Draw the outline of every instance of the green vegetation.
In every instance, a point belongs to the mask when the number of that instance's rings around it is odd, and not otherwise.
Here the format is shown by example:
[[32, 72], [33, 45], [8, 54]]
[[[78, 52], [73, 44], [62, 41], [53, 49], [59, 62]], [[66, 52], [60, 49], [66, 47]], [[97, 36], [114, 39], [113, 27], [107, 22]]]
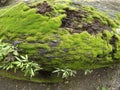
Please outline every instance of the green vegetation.
[[7, 62], [8, 63], [3, 63], [2, 68], [6, 70], [13, 69], [14, 69], [15, 74], [16, 72], [16, 70], [20, 69], [21, 71], [25, 73], [24, 76], [28, 76], [32, 78], [34, 75], [35, 77], [36, 72], [42, 69], [38, 64], [32, 61], [31, 63], [28, 59], [28, 58], [27, 54], [24, 58], [24, 56], [20, 56], [20, 58], [16, 57], [15, 56], [16, 60], [15, 61]]
[[[10, 53], [14, 53], [12, 54], [17, 56], [18, 54], [14, 47], [11, 45], [7, 43], [2, 43], [1, 39], [0, 42], [0, 61], [1, 61]], [[9, 60], [9, 58], [6, 59]]]
[[30, 61], [28, 60], [28, 56], [26, 55], [25, 57], [18, 54], [17, 51], [16, 49], [15, 51], [15, 47], [9, 44], [0, 42], [0, 52], [1, 50], [0, 55], [0, 68], [4, 70], [8, 70], [7, 71], [11, 69], [14, 69], [15, 74], [17, 70], [21, 70], [20, 71], [24, 72], [24, 76], [27, 76], [32, 77], [36, 75], [34, 74], [38, 73], [36, 72], [42, 69], [38, 64], [32, 61]]
[[57, 73], [57, 76], [63, 76], [61, 77], [66, 79], [70, 76], [75, 76], [76, 72], [76, 71], [69, 69], [65, 69], [55, 68], [57, 69], [52, 72], [53, 73]]
[[[25, 73], [25, 76], [33, 77], [34, 76], [41, 70], [49, 72], [56, 71], [56, 68], [59, 68], [58, 72], [62, 73], [62, 74], [66, 73], [66, 74], [61, 77], [65, 78], [68, 76], [73, 76], [74, 72], [73, 73], [72, 70], [80, 70], [80, 69], [85, 70], [90, 70], [105, 67], [107, 67], [120, 62], [120, 37], [119, 33], [116, 33], [119, 28], [119, 23], [120, 19], [118, 14], [116, 19], [112, 19], [107, 15], [102, 12], [102, 13], [92, 7], [83, 7], [79, 6], [79, 8], [75, 7], [75, 5], [69, 6], [71, 5], [70, 1], [69, 3], [60, 4], [63, 3], [59, 0], [55, 0], [51, 4], [51, 0], [47, 3], [42, 1], [41, 0], [40, 5], [45, 4], [44, 6], [46, 5], [51, 9], [48, 11], [38, 11], [36, 10], [41, 9], [36, 7], [38, 3], [27, 5], [24, 3], [20, 3], [16, 5], [9, 8], [0, 9], [0, 37], [3, 41], [8, 43], [4, 45], [4, 44], [0, 43], [0, 64], [5, 70], [9, 70], [12, 69], [16, 71], [16, 70], [20, 70], [21, 72]], [[76, 20], [76, 16], [73, 20], [77, 25], [77, 30], [79, 25], [79, 33], [69, 33], [74, 31], [73, 28], [62, 27], [63, 21], [67, 16], [67, 12], [66, 9], [69, 9], [69, 11], [76, 12], [80, 9], [82, 13], [83, 12], [80, 19]], [[101, 31], [96, 33], [92, 32], [92, 33], [87, 30], [88, 28], [92, 28], [92, 29], [96, 28], [97, 27], [97, 30], [103, 30]], [[8, 60], [9, 61], [3, 64], [4, 60]], [[46, 7], [40, 6], [46, 10], [47, 10]], [[72, 73], [72, 74], [67, 73], [69, 72], [70, 69]], [[86, 25], [87, 29], [83, 27]], [[15, 49], [13, 46], [16, 46], [16, 51]], [[96, 25], [96, 23], [99, 27], [93, 25]], [[66, 29], [70, 29], [72, 31], [70, 31]], [[12, 54], [13, 57], [11, 57], [11, 52]], [[101, 27], [105, 27], [106, 28], [101, 28]], [[26, 56], [25, 57], [26, 53], [28, 57]], [[30, 61], [28, 58], [29, 57]]]
[[23, 73], [21, 72], [16, 71], [18, 72], [16, 73], [14, 73], [10, 71], [0, 70], [0, 75], [3, 77], [14, 79], [18, 80], [22, 80], [31, 82], [42, 83], [56, 83], [64, 81], [60, 78], [55, 76], [52, 76], [48, 78], [36, 76], [29, 79], [28, 77], [24, 77]]
[[100, 87], [102, 88], [98, 87], [97, 88], [96, 90], [108, 90], [108, 88], [104, 86]]
[[87, 70], [89, 69], [85, 70], [85, 75], [89, 74], [87, 73], [92, 73], [94, 71], [92, 70]]

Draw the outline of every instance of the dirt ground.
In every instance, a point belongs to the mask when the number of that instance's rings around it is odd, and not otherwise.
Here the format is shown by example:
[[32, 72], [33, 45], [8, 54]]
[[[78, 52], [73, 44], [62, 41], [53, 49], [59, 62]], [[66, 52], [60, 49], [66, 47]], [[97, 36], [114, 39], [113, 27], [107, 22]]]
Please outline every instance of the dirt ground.
[[[102, 90], [101, 88], [106, 86], [107, 90], [120, 90], [120, 66], [112, 66], [114, 67], [98, 69], [93, 71], [91, 74], [85, 75], [83, 71], [78, 71], [76, 77], [71, 78], [67, 81], [63, 83], [49, 84], [40, 84], [28, 82], [23, 81], [19, 81], [6, 78], [2, 77], [0, 77], [0, 90], [97, 90], [97, 88], [100, 87], [98, 90]], [[75, 3], [80, 3], [84, 5], [91, 5], [107, 13], [112, 17], [114, 17], [114, 14], [118, 12], [120, 12], [120, 0], [74, 0]]]
[[[77, 75], [75, 76], [77, 77], [73, 77], [69, 79], [69, 80], [62, 83], [50, 84], [40, 84], [28, 82], [23, 81], [19, 81], [6, 78], [0, 77], [0, 90], [102, 90], [101, 88], [103, 87], [108, 88], [105, 90], [120, 90], [120, 67], [116, 66], [118, 67], [105, 68], [94, 70], [92, 73], [85, 75], [83, 71], [78, 71]], [[96, 89], [99, 87], [100, 89]]]

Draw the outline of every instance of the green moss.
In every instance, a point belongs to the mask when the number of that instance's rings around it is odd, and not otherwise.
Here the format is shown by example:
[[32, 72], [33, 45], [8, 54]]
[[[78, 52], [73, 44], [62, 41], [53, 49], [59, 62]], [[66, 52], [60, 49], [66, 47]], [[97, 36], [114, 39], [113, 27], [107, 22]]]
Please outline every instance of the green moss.
[[[1, 35], [6, 32], [11, 32], [9, 33], [15, 32], [13, 33], [23, 34], [22, 36], [26, 35], [25, 34], [29, 35], [33, 34], [33, 36], [36, 32], [40, 31], [39, 32], [45, 33], [58, 28], [59, 27], [61, 23], [60, 18], [61, 18], [65, 15], [60, 16], [62, 15], [58, 16], [60, 17], [49, 18], [49, 17], [36, 14], [36, 9], [32, 9], [24, 10], [24, 7], [28, 7], [23, 3], [22, 3], [18, 4], [18, 5], [11, 8], [6, 12], [0, 16], [0, 23], [2, 23], [2, 27], [0, 24], [1, 29], [5, 28], [4, 29], [4, 30], [1, 31], [0, 35]], [[5, 22], [6, 21], [8, 22]]]
[[103, 32], [103, 37], [109, 44], [110, 40], [114, 34], [113, 32], [108, 32], [110, 31], [106, 30]]
[[62, 82], [62, 79], [58, 77], [54, 76], [52, 76], [48, 78], [42, 77], [37, 77], [39, 76], [35, 77], [34, 77], [30, 79], [26, 77], [23, 76], [22, 72], [16, 73], [12, 73], [14, 72], [1, 70], [0, 71], [1, 72], [0, 75], [3, 77], [19, 80], [22, 80], [31, 82], [40, 83], [55, 83]]
[[90, 6], [84, 6], [83, 9], [84, 10], [90, 13], [89, 14], [87, 17], [83, 18], [83, 21], [87, 21], [90, 22], [94, 20], [95, 18], [100, 20], [103, 24], [108, 25], [113, 28], [119, 27], [117, 26], [120, 25], [117, 21], [118, 20], [112, 19], [108, 16], [108, 15], [103, 12], [99, 11], [96, 9]]
[[120, 13], [116, 14], [116, 19], [119, 20], [120, 20]]
[[117, 39], [118, 39], [116, 43], [115, 42], [116, 48], [116, 52], [114, 54], [114, 58], [118, 60], [119, 62], [120, 60], [120, 35], [118, 35], [116, 34]]
[[[93, 22], [93, 20], [97, 18], [104, 25], [108, 25], [111, 30], [112, 31], [105, 30], [101, 33], [94, 35], [89, 34], [87, 31], [82, 31], [84, 32], [71, 34], [64, 28], [61, 28], [62, 20], [62, 19], [66, 17], [66, 14], [64, 8], [69, 8], [69, 6], [68, 2], [65, 7], [61, 6], [58, 6], [62, 3], [55, 3], [54, 1], [55, 5], [53, 5], [49, 3], [52, 7], [53, 9], [52, 13], [56, 14], [53, 16], [48, 15], [44, 15], [36, 13], [36, 9], [35, 8], [31, 8], [24, 3], [20, 3], [8, 9], [0, 10], [1, 15], [0, 16], [0, 38], [3, 38], [4, 41], [12, 43], [21, 42], [18, 44], [19, 53], [24, 55], [28, 54], [28, 56], [32, 59], [30, 60], [34, 60], [41, 65], [44, 69], [44, 70], [51, 71], [57, 67], [60, 68], [69, 68], [77, 70], [82, 69], [94, 69], [108, 66], [112, 65], [117, 61], [114, 61], [114, 59], [119, 61], [120, 57], [120, 37], [117, 33], [116, 35], [115, 33], [115, 29], [119, 26], [118, 21], [120, 20], [115, 20], [110, 18], [110, 17], [105, 14], [100, 12], [94, 8], [90, 7], [82, 7], [79, 9], [83, 9], [87, 14], [82, 20], [80, 25], [82, 25], [82, 23], [86, 23], [89, 24]], [[116, 51], [112, 56], [111, 51], [113, 54], [113, 45], [110, 44], [110, 41], [115, 34], [119, 41], [116, 42]], [[78, 10], [79, 8], [74, 7], [75, 10]], [[81, 26], [80, 26], [80, 30], [83, 27]], [[73, 8], [71, 7], [70, 7], [71, 10]]]

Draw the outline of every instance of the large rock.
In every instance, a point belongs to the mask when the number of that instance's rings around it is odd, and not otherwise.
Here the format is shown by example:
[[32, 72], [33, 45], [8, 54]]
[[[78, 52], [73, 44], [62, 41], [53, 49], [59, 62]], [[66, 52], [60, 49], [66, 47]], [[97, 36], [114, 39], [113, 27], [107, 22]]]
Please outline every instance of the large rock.
[[105, 14], [101, 12], [98, 12], [95, 8], [89, 7], [80, 7], [82, 6], [72, 4], [72, 6], [69, 6], [69, 3], [56, 2], [52, 1], [53, 2], [42, 2], [38, 4], [32, 5], [27, 5], [24, 3], [20, 3], [17, 5], [13, 6], [10, 8], [1, 9], [0, 12], [0, 37], [5, 41], [3, 42], [8, 42], [12, 44], [18, 48], [18, 52], [23, 55], [28, 54], [31, 60], [35, 61], [41, 65], [44, 69], [50, 71], [57, 67], [60, 68], [68, 68], [77, 70], [80, 69], [94, 69], [98, 68], [105, 67], [112, 65], [120, 60], [120, 38], [119, 34], [117, 34], [115, 30], [119, 27], [119, 24], [117, 20], [114, 20], [110, 18]]

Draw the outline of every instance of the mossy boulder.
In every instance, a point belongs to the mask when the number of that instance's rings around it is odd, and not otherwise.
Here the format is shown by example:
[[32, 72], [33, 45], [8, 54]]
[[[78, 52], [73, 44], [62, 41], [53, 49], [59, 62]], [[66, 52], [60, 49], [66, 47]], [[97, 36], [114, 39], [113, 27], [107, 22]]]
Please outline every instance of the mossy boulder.
[[32, 60], [38, 63], [42, 66], [44, 70], [51, 71], [57, 67], [58, 68], [68, 68], [77, 70], [82, 69], [94, 69], [108, 66], [112, 65], [117, 62], [117, 63], [120, 62], [120, 36], [116, 31], [116, 30], [119, 26], [118, 20], [112, 19], [107, 15], [102, 12], [99, 11], [92, 7], [89, 7], [85, 6], [85, 7], [77, 5], [70, 3], [64, 3], [58, 2], [56, 3], [55, 1], [51, 2], [53, 3], [44, 1], [44, 2], [40, 1], [42, 2], [36, 4], [28, 5], [24, 3], [20, 3], [14, 6], [0, 10], [0, 38], [2, 38], [4, 42], [7, 42], [12, 44], [17, 47], [19, 53], [23, 55], [28, 55], [30, 60]]

